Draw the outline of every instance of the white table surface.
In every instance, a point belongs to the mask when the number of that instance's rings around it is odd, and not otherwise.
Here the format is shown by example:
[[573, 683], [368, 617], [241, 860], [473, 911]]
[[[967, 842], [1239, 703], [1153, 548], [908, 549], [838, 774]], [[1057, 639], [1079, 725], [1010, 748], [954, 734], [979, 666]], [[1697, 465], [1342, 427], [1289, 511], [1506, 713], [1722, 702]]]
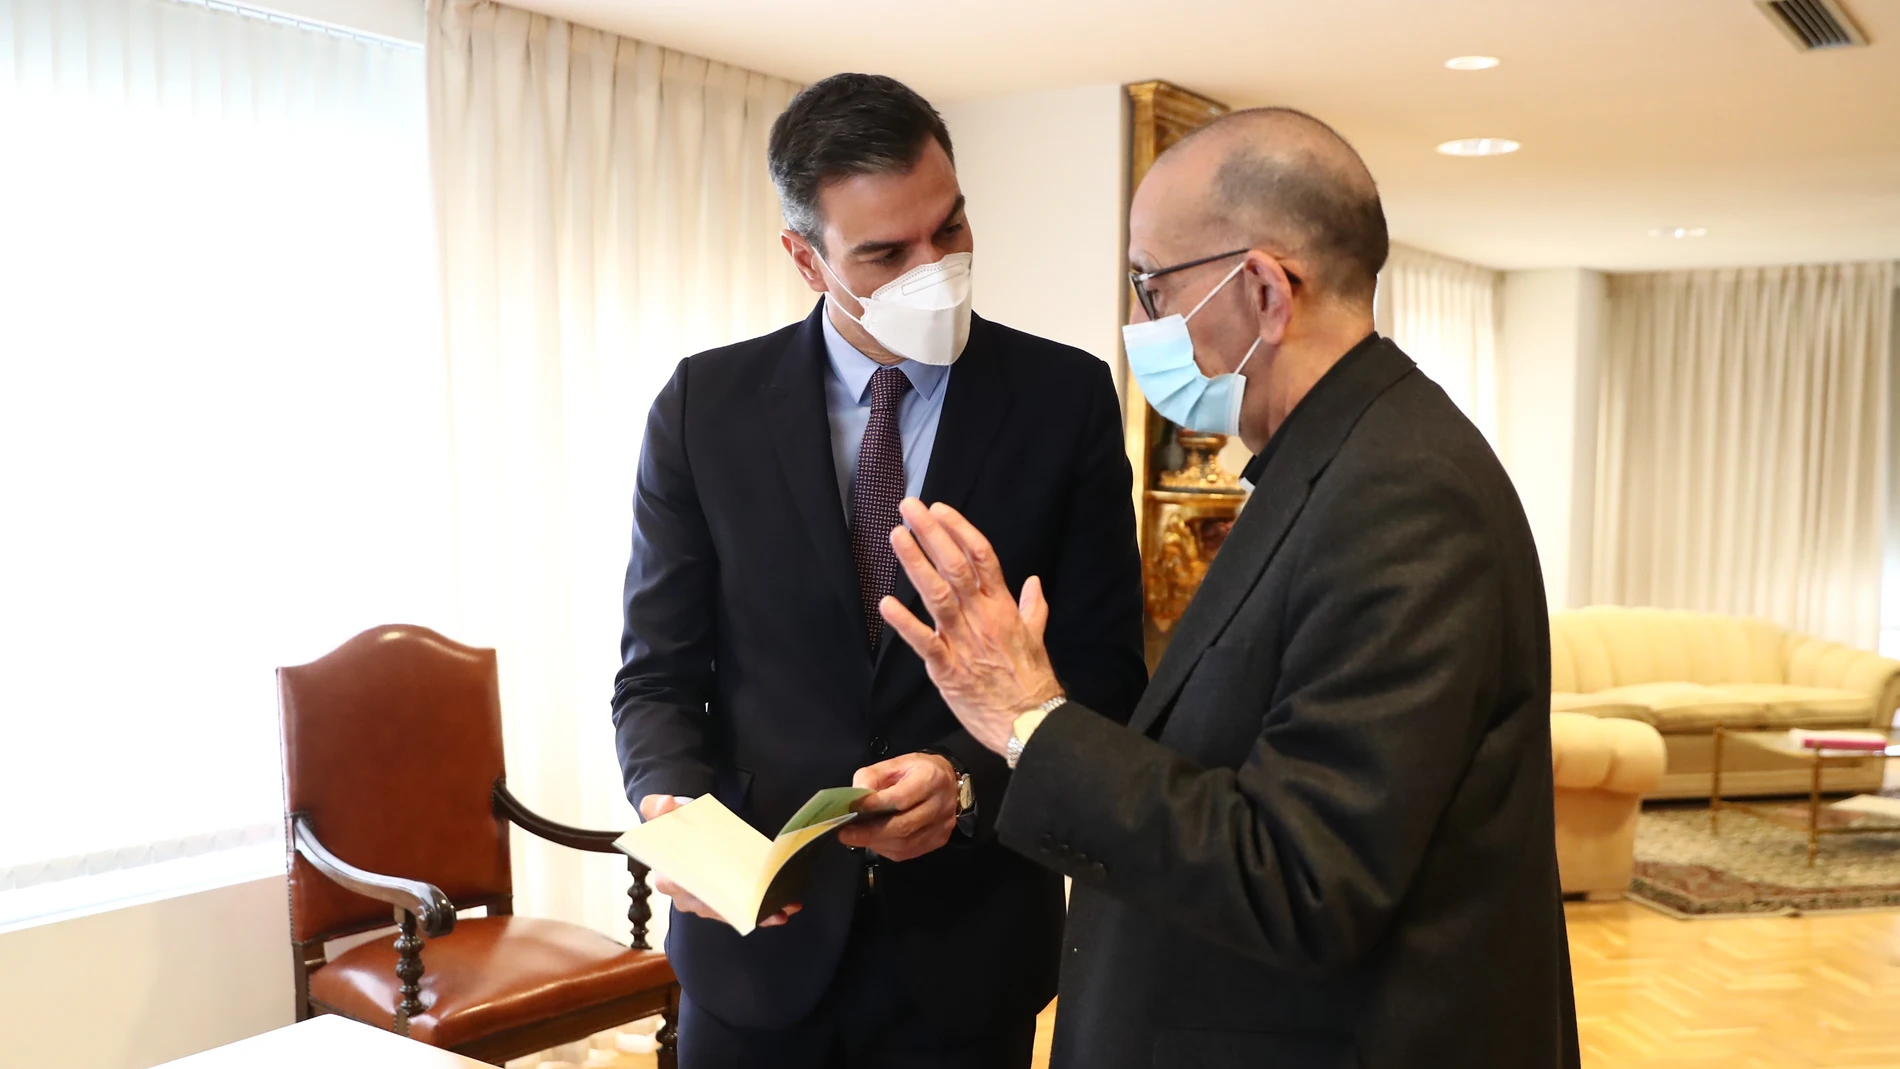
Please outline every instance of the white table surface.
[[167, 1063], [154, 1069], [324, 1069], [361, 1066], [385, 1069], [491, 1069], [495, 1067], [395, 1035], [394, 1033], [335, 1015], [324, 1015]]

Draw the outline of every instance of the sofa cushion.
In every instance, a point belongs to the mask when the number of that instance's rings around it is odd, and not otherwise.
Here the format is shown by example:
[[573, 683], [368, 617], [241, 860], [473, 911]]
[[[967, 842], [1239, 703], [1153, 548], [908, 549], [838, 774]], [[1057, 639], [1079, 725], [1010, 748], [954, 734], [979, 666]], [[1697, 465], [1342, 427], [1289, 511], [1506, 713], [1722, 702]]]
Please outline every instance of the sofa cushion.
[[1664, 733], [1708, 732], [1718, 725], [1734, 729], [1755, 730], [1770, 728], [1768, 707], [1762, 703], [1729, 693], [1726, 688], [1686, 682], [1652, 682], [1612, 688], [1597, 692], [1594, 696], [1606, 701], [1646, 707], [1650, 716], [1638, 717]]
[[1734, 698], [1764, 707], [1763, 721], [1769, 728], [1825, 728], [1866, 727], [1874, 721], [1874, 695], [1845, 690], [1773, 684], [1728, 684], [1714, 688]]
[[1551, 710], [1552, 714], [1565, 713], [1579, 713], [1597, 717], [1633, 720], [1655, 726], [1655, 713], [1647, 706], [1630, 701], [1606, 697], [1601, 693], [1584, 694], [1552, 691], [1551, 700]]
[[1712, 614], [1639, 608], [1596, 607], [1550, 614], [1553, 690], [1587, 693], [1628, 685], [1678, 681], [1715, 685], [1733, 682], [1779, 683], [1787, 680], [1782, 654], [1786, 632], [1764, 621]]
[[1874, 697], [1845, 690], [1775, 684], [1736, 684], [1712, 685], [1679, 682], [1638, 684], [1585, 694], [1552, 693], [1552, 713], [1575, 712], [1600, 717], [1640, 721], [1666, 733], [1708, 732], [1717, 726], [1738, 730], [1772, 730], [1788, 728], [1865, 727], [1874, 720]]

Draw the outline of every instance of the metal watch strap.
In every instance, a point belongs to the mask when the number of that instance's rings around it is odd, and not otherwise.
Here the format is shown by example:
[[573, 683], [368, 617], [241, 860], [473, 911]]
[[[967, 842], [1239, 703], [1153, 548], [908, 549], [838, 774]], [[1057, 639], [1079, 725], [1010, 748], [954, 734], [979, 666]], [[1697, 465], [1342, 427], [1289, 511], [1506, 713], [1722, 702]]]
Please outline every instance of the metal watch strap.
[[[956, 755], [946, 750], [927, 746], [915, 752], [942, 757], [951, 767], [952, 773], [959, 785], [959, 806], [957, 816], [961, 819], [975, 811], [974, 783], [968, 769]], [[963, 796], [966, 792], [965, 787], [969, 788], [967, 792], [969, 800], [967, 807], [963, 803]]]
[[[1006, 746], [1005, 757], [1007, 767], [1012, 770], [1017, 767], [1026, 743], [1015, 734], [1012, 721], [1012, 730]], [[1027, 710], [1018, 715], [1016, 719], [1031, 712], [1038, 712], [1047, 715], [1068, 702], [1067, 696], [1058, 696], [1042, 703], [1032, 710]]]

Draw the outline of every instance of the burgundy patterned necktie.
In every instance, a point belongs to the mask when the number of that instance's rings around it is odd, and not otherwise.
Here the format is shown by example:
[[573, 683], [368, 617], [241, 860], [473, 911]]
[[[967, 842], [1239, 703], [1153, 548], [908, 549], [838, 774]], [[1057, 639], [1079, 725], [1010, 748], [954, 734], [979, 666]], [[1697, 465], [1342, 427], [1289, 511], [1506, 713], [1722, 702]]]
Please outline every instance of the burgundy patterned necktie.
[[907, 376], [898, 367], [880, 367], [871, 378], [872, 409], [861, 443], [852, 494], [851, 541], [860, 583], [861, 602], [870, 650], [875, 651], [884, 625], [877, 609], [881, 599], [893, 591], [897, 565], [889, 541], [890, 531], [900, 523], [899, 504], [904, 496], [906, 484], [898, 416], [901, 401], [912, 386]]

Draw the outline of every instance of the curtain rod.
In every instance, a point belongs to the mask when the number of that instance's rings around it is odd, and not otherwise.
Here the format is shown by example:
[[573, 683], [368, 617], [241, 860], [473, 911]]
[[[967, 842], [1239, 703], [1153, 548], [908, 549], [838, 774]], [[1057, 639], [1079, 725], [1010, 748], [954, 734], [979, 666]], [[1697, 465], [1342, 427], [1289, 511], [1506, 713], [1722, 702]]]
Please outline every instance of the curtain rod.
[[424, 50], [420, 43], [344, 27], [224, 0], [168, 0], [170, 2], [202, 7], [207, 9], [354, 41], [361, 43], [420, 53]]

